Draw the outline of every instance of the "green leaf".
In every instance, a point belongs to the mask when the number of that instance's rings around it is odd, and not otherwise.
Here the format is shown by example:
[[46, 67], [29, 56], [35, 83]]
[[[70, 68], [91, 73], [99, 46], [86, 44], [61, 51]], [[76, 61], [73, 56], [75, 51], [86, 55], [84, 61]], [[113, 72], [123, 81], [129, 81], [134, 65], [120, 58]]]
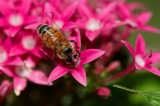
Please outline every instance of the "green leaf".
[[123, 90], [124, 90], [133, 94], [138, 94], [144, 96], [148, 102], [154, 106], [160, 106], [160, 91], [153, 91], [147, 92], [143, 92], [136, 90], [130, 89], [120, 85], [114, 85], [112, 86]]

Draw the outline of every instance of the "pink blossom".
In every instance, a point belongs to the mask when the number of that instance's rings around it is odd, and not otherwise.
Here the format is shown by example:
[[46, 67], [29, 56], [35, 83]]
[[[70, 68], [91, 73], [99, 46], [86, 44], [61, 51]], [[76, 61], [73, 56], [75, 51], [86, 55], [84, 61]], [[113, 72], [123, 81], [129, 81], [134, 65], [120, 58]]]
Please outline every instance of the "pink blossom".
[[[80, 53], [80, 58], [81, 58], [80, 62], [77, 67], [73, 68], [74, 67], [68, 67], [62, 64], [60, 64], [54, 69], [53, 70], [49, 76], [48, 81], [48, 83], [50, 83], [55, 80], [68, 73], [69, 71], [75, 79], [81, 84], [85, 86], [87, 85], [85, 70], [84, 71], [83, 65], [88, 63], [96, 59], [105, 53], [104, 52], [104, 51], [96, 49], [87, 49], [89, 50], [84, 50], [84, 51]], [[81, 47], [80, 34], [78, 29], [76, 27], [75, 32], [76, 30], [77, 35], [70, 36], [69, 40], [75, 40], [77, 43], [79, 47]], [[80, 48], [79, 49], [80, 51]]]
[[[33, 55], [39, 58], [42, 58], [43, 55], [41, 54], [40, 49], [41, 48], [40, 43], [38, 45], [38, 43], [34, 37], [35, 36], [31, 33], [23, 32], [18, 35], [21, 37], [18, 37], [19, 39], [19, 41], [18, 41], [19, 43], [17, 43], [12, 47], [10, 51], [9, 56], [15, 56], [27, 54]], [[18, 40], [18, 39], [15, 39], [17, 40]]]
[[151, 32], [160, 33], [160, 30], [151, 26], [145, 24], [151, 19], [152, 13], [148, 11], [144, 12], [142, 12], [134, 17], [131, 13], [131, 11], [130, 11], [128, 6], [124, 3], [119, 3], [118, 5], [120, 13], [119, 11], [119, 14], [123, 21], [124, 19], [125, 23], [129, 25], [133, 28], [135, 28], [139, 30], [149, 31]]
[[110, 90], [106, 87], [102, 87], [98, 89], [97, 92], [98, 95], [103, 97], [107, 97], [111, 95], [111, 94]]
[[145, 43], [143, 37], [142, 38], [141, 34], [139, 34], [136, 41], [136, 45], [135, 49], [136, 47], [135, 51], [132, 46], [128, 43], [126, 41], [122, 40], [122, 42], [128, 49], [132, 56], [134, 60], [133, 60], [135, 63], [136, 69], [141, 70], [139, 69], [144, 69], [149, 71], [159, 76], [160, 76], [160, 71], [155, 67], [151, 65], [157, 62], [160, 60], [160, 53], [157, 53], [153, 52], [153, 54], [150, 50], [150, 52], [145, 54], [146, 50]]
[[17, 96], [20, 95], [21, 91], [23, 91], [25, 88], [27, 84], [27, 80], [29, 80], [34, 83], [44, 85], [48, 85], [47, 82], [47, 77], [41, 70], [37, 69], [33, 69], [33, 66], [36, 64], [32, 62], [34, 61], [30, 61], [30, 59], [26, 59], [25, 61], [24, 59], [24, 64], [20, 66], [16, 66], [14, 69], [10, 70], [12, 74], [13, 80], [13, 85], [14, 91]]
[[85, 34], [90, 41], [93, 41], [101, 32], [105, 30], [109, 30], [113, 28], [117, 27], [123, 24], [122, 22], [118, 21], [117, 20], [112, 18], [113, 19], [110, 19], [112, 15], [110, 14], [115, 10], [117, 3], [115, 2], [110, 2], [101, 9], [99, 13], [98, 11], [97, 13], [92, 11], [92, 10], [88, 4], [84, 3], [79, 4], [78, 9], [78, 11], [80, 15], [83, 18], [77, 19], [77, 21], [76, 22], [78, 26], [79, 27], [83, 29], [85, 29]]
[[10, 94], [11, 94], [12, 90], [12, 83], [7, 80], [3, 80], [3, 81], [0, 86], [0, 104], [2, 102], [4, 98]]
[[8, 1], [0, 1], [0, 12], [2, 13], [2, 17], [0, 17], [0, 23], [1, 21], [0, 28], [1, 26], [4, 30], [4, 31], [7, 35], [8, 36], [14, 37], [17, 33], [23, 26], [31, 23], [37, 21], [37, 16], [29, 15], [28, 13], [30, 9], [31, 3], [32, 0], [22, 0], [21, 3], [21, 4], [17, 9], [16, 6], [11, 7], [9, 4], [11, 3]]

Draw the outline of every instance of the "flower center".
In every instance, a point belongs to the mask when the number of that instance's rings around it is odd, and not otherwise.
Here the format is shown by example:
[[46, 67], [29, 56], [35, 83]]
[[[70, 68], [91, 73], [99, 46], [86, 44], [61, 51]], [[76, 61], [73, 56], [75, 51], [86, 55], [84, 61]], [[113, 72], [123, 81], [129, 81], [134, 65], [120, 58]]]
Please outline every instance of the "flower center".
[[102, 26], [100, 22], [98, 20], [94, 19], [90, 19], [87, 24], [87, 26], [86, 26], [88, 30], [90, 30], [94, 31], [95, 30], [99, 30]]
[[143, 67], [145, 66], [145, 62], [143, 58], [139, 55], [136, 55], [135, 58], [136, 63], [140, 66]]
[[17, 14], [14, 14], [10, 16], [9, 19], [9, 23], [14, 26], [18, 26], [22, 24], [23, 22], [23, 17], [22, 16]]
[[36, 44], [36, 43], [35, 39], [31, 36], [26, 36], [28, 37], [24, 37], [22, 41], [22, 44], [24, 48], [30, 50], [35, 48]]
[[16, 66], [15, 71], [18, 76], [23, 77], [27, 77], [28, 76], [30, 71], [25, 68], [25, 66]]
[[7, 56], [8, 58], [6, 50], [2, 47], [0, 47], [0, 63], [1, 63], [7, 60]]

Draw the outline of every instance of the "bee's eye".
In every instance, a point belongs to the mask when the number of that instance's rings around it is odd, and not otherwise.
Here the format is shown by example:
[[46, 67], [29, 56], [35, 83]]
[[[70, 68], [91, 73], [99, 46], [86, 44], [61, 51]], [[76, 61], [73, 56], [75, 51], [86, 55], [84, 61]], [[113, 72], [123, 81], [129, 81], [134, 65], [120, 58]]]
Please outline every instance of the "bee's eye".
[[76, 59], [77, 55], [76, 53], [75, 55], [72, 56]]
[[64, 52], [64, 54], [68, 55], [72, 53], [72, 49], [68, 47], [66, 47], [63, 52]]
[[66, 61], [68, 62], [72, 62], [72, 58], [67, 58]]

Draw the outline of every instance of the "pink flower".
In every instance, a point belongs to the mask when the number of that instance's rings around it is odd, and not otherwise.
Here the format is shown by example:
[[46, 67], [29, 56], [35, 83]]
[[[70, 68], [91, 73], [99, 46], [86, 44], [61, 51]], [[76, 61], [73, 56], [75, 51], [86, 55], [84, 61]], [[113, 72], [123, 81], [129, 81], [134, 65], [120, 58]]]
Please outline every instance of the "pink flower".
[[119, 11], [119, 14], [122, 19], [123, 20], [124, 20], [126, 24], [130, 25], [130, 26], [139, 30], [149, 31], [151, 32], [160, 33], [160, 30], [151, 26], [145, 24], [151, 19], [152, 13], [147, 11], [148, 12], [142, 12], [134, 17], [133, 15], [132, 17], [131, 11], [130, 11], [128, 6], [124, 3], [119, 3], [118, 5], [120, 13]]
[[20, 43], [15, 42], [17, 44], [13, 45], [13, 46], [10, 51], [9, 56], [15, 56], [27, 54], [33, 55], [39, 58], [43, 58], [41, 57], [43, 56], [40, 51], [41, 46], [39, 45], [38, 44], [38, 43], [34, 37], [35, 36], [31, 33], [23, 32], [18, 36], [18, 38], [19, 39], [15, 38], [16, 40], [20, 39], [19, 40], [18, 42]]
[[0, 86], [0, 104], [2, 102], [4, 98], [10, 94], [11, 94], [12, 90], [12, 83], [7, 80], [3, 80], [3, 81]]
[[152, 54], [151, 50], [149, 53], [145, 54], [146, 49], [145, 47], [145, 43], [143, 37], [142, 38], [141, 34], [139, 34], [136, 41], [136, 45], [135, 49], [136, 47], [135, 52], [132, 46], [128, 43], [126, 41], [122, 40], [122, 43], [127, 47], [131, 54], [135, 62], [136, 69], [144, 69], [149, 71], [159, 76], [160, 76], [160, 71], [155, 67], [151, 65], [159, 61], [160, 59], [160, 53], [157, 53], [153, 52]]
[[[48, 81], [48, 83], [50, 83], [55, 80], [68, 73], [69, 72], [71, 72], [72, 76], [80, 83], [85, 86], [87, 85], [86, 78], [85, 69], [84, 71], [83, 65], [92, 61], [96, 59], [105, 53], [104, 52], [104, 51], [96, 49], [90, 49], [86, 50], [80, 53], [80, 58], [81, 58], [80, 62], [76, 68], [70, 67], [65, 66], [67, 65], [60, 64], [53, 70], [49, 76]], [[75, 30], [77, 34], [78, 35], [74, 35], [70, 36], [69, 40], [75, 40], [77, 43], [79, 47], [81, 47], [80, 34], [78, 29], [76, 28]], [[77, 50], [81, 50], [79, 49], [81, 48], [77, 49]], [[50, 56], [50, 57], [54, 57], [52, 56], [54, 55]]]
[[12, 74], [9, 69], [9, 66], [18, 66], [23, 64], [23, 62], [20, 57], [16, 56], [16, 57], [9, 56], [10, 48], [11, 50], [13, 43], [12, 45], [12, 40], [9, 38], [7, 38], [0, 46], [0, 69], [2, 73], [4, 73], [9, 76], [12, 76]]
[[12, 76], [13, 78], [13, 85], [14, 91], [17, 96], [20, 95], [21, 91], [23, 91], [25, 88], [27, 84], [27, 80], [29, 80], [34, 83], [44, 85], [48, 85], [47, 80], [47, 76], [40, 70], [33, 69], [33, 66], [36, 64], [32, 62], [34, 61], [30, 61], [30, 59], [26, 59], [25, 61], [24, 59], [24, 64], [20, 66], [16, 66], [14, 69], [10, 70], [12, 74], [11, 78]]
[[110, 91], [107, 87], [102, 87], [98, 89], [97, 92], [98, 95], [103, 97], [107, 97], [110, 96], [111, 92]]
[[[3, 17], [0, 17], [0, 24], [1, 22], [0, 27], [1, 27], [5, 30], [4, 31], [7, 35], [8, 36], [14, 37], [17, 33], [22, 27], [23, 26], [31, 23], [37, 21], [37, 16], [29, 15], [28, 16], [29, 9], [30, 11], [31, 1], [33, 0], [22, 0], [20, 4], [21, 4], [17, 9], [16, 6], [10, 7], [9, 2], [10, 1], [0, 1], [0, 12], [1, 12]], [[14, 7], [16, 8], [13, 8]]]
[[76, 24], [77, 22], [78, 27], [83, 28], [81, 29], [85, 29], [85, 34], [90, 41], [93, 41], [101, 32], [105, 30], [109, 30], [118, 26], [122, 25], [124, 23], [117, 21], [118, 20], [111, 18], [113, 19], [110, 19], [112, 15], [111, 13], [114, 11], [117, 4], [116, 2], [113, 2], [109, 3], [103, 7], [100, 11], [101, 12], [94, 13], [96, 12], [93, 12], [91, 8], [90, 8], [88, 4], [84, 3], [79, 4], [78, 9], [78, 11], [81, 17], [82, 17], [81, 19], [77, 19]]

